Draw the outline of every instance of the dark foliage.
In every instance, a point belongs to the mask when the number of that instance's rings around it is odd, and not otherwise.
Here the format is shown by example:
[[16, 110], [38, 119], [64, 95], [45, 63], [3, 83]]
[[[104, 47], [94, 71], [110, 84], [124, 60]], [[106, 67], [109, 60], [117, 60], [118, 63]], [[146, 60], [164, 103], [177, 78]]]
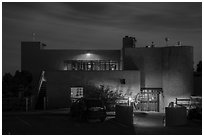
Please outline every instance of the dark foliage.
[[30, 72], [26, 71], [20, 71], [22, 72], [16, 71], [14, 76], [13, 77], [10, 73], [6, 73], [3, 77], [2, 86], [2, 91], [3, 97], [6, 97], [19, 96], [19, 93], [23, 94], [23, 96], [29, 96], [31, 95], [31, 91], [32, 87], [31, 86], [32, 78], [32, 74]]
[[5, 96], [9, 96], [9, 92], [11, 94], [10, 90], [11, 92], [13, 87], [12, 88], [12, 83], [13, 77], [10, 73], [6, 73], [3, 77], [2, 84], [2, 92], [3, 98]]
[[199, 61], [199, 64], [198, 62], [196, 72], [202, 72], [202, 61]]
[[115, 104], [117, 99], [119, 99], [124, 98], [123, 91], [113, 91], [109, 89], [111, 88], [106, 87], [103, 85], [100, 86], [100, 88], [95, 87], [97, 86], [92, 85], [88, 85], [84, 88], [87, 90], [83, 92], [85, 92], [85, 98], [96, 98], [100, 99], [104, 102], [106, 107], [108, 108], [106, 109], [112, 109], [112, 106], [113, 108]]

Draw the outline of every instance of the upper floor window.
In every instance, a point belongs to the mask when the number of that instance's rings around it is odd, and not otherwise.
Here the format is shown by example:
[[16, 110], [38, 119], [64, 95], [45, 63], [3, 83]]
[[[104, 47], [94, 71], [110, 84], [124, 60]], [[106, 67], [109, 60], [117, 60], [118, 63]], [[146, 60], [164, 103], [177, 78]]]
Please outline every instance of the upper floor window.
[[67, 60], [65, 61], [64, 62], [66, 71], [67, 70], [85, 70], [89, 71], [94, 70], [100, 71], [107, 70], [119, 70], [119, 62], [115, 61], [105, 60]]

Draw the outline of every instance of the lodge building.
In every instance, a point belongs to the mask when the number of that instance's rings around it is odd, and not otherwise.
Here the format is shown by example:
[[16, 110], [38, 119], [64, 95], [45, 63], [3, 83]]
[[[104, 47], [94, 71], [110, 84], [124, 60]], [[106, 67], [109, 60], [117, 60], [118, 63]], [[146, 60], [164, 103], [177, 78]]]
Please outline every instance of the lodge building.
[[46, 97], [47, 109], [70, 107], [71, 99], [77, 91], [80, 95], [76, 96], [85, 96], [88, 91], [88, 87], [92, 86], [97, 89], [100, 89], [102, 85], [115, 92], [120, 92], [128, 97], [137, 98], [141, 102], [140, 110], [145, 111], [155, 111], [164, 112], [164, 108], [171, 102], [175, 102], [175, 98], [189, 98], [193, 92], [193, 46], [187, 46], [143, 47], [135, 47], [135, 38], [126, 36], [123, 39], [123, 45], [121, 50], [76, 50], [46, 49], [46, 45], [39, 42], [21, 42], [21, 69], [29, 71], [33, 74], [33, 84], [34, 88], [33, 92], [36, 98], [36, 104], [43, 103], [39, 101], [41, 97]]

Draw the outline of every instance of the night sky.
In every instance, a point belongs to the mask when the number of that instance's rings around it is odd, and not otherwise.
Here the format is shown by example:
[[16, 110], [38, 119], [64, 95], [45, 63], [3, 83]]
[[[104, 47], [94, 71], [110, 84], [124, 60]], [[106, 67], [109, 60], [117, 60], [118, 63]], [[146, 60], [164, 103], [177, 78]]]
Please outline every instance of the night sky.
[[3, 57], [2, 55], [3, 74], [6, 72], [10, 72], [13, 74], [16, 70], [20, 70], [20, 58], [21, 60], [20, 43], [22, 41], [32, 41], [32, 33], [36, 34], [35, 39], [46, 44], [48, 49], [121, 49], [122, 45], [122, 38], [126, 35], [137, 37], [137, 47], [143, 47], [150, 44], [153, 40], [157, 47], [165, 46], [165, 37], [170, 38], [169, 45], [175, 45], [177, 41], [181, 41], [183, 45], [190, 45], [194, 47], [194, 66], [201, 60], [202, 50], [202, 3], [148, 3], [140, 3], [136, 2], [132, 3], [54, 3], [4, 3], [2, 5], [2, 51]]

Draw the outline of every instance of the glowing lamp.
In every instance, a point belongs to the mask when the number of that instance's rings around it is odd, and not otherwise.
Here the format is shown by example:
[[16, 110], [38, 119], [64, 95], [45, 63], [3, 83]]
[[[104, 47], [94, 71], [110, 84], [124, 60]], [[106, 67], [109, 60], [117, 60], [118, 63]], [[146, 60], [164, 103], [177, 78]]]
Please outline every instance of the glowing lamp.
[[90, 53], [86, 53], [86, 56], [91, 56], [91, 54]]
[[130, 97], [128, 97], [128, 106], [131, 106], [132, 98]]
[[133, 100], [130, 96], [129, 98], [128, 98], [130, 102]]

